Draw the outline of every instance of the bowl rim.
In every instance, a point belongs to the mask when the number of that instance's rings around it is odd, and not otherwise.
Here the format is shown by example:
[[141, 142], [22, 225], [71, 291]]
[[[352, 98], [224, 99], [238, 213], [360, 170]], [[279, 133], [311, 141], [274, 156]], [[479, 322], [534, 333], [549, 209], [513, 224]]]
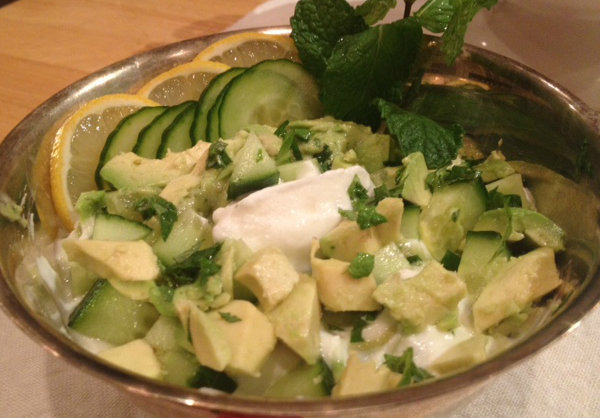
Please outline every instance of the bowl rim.
[[[333, 410], [355, 413], [388, 407], [398, 407], [448, 394], [486, 380], [493, 376], [506, 371], [577, 327], [579, 322], [600, 300], [600, 274], [599, 269], [585, 285], [585, 291], [576, 296], [577, 303], [571, 303], [551, 321], [535, 333], [506, 351], [470, 369], [466, 372], [440, 378], [433, 382], [392, 391], [342, 398], [278, 400], [216, 393], [180, 387], [134, 375], [106, 363], [73, 342], [64, 335], [38, 319], [36, 313], [29, 309], [0, 270], [0, 306], [17, 326], [49, 352], [128, 392], [179, 405], [204, 409], [247, 414], [278, 415], [300, 414], [310, 416], [317, 416]], [[169, 59], [178, 64], [193, 58], [194, 46], [200, 43], [211, 43], [234, 33], [253, 31], [264, 32], [289, 32], [289, 26], [273, 26], [218, 33], [169, 44], [140, 53], [105, 67], [60, 90], [37, 107], [12, 129], [0, 145], [0, 153], [15, 149], [28, 128], [43, 115], [58, 107], [69, 110], [79, 103], [85, 102], [102, 90], [100, 82], [118, 76], [126, 68], [137, 67], [158, 56]], [[532, 82], [544, 89], [552, 90], [558, 99], [574, 112], [578, 113], [600, 139], [600, 115], [566, 89], [525, 65], [487, 50], [468, 44], [464, 48], [463, 57], [477, 55], [487, 60], [509, 66]], [[434, 43], [437, 38], [429, 37]]]

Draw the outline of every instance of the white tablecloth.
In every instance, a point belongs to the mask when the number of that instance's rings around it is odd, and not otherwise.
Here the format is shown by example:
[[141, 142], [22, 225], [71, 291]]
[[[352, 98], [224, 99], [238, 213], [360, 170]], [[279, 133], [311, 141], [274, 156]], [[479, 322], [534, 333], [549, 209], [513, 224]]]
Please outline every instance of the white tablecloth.
[[[600, 343], [600, 310], [596, 309], [582, 321], [581, 325], [545, 350], [501, 375], [486, 386], [467, 404], [452, 412], [450, 417], [600, 417], [600, 351], [597, 347]], [[5, 314], [0, 311], [0, 412], [0, 418], [65, 418], [122, 417], [151, 418], [148, 413], [137, 408], [129, 399], [106, 382], [78, 370], [61, 359], [52, 356], [17, 328]], [[271, 24], [285, 24], [290, 13], [292, 1], [279, 0], [266, 3], [232, 27], [238, 29]]]

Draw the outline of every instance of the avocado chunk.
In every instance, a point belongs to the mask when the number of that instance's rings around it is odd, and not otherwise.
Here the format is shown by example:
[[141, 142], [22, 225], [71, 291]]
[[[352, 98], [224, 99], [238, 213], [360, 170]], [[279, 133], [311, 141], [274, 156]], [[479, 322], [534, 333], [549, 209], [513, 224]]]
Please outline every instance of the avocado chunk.
[[181, 152], [170, 152], [162, 159], [152, 159], [139, 156], [132, 152], [120, 154], [114, 157], [104, 165], [100, 172], [101, 177], [118, 189], [127, 188], [136, 188], [153, 185], [163, 186], [175, 178], [193, 171], [198, 174], [204, 171], [210, 143], [201, 141], [193, 147]]
[[371, 296], [377, 285], [373, 273], [367, 276], [358, 279], [354, 278], [348, 273], [349, 263], [341, 260], [331, 259], [326, 260], [312, 257], [312, 273], [317, 283], [319, 299], [326, 309], [334, 312], [347, 311], [375, 311], [380, 309], [379, 303]]
[[492, 151], [485, 161], [475, 166], [474, 168], [481, 173], [481, 177], [483, 182], [487, 183], [506, 177], [515, 173], [515, 170], [511, 164], [506, 161], [504, 156], [499, 151]]
[[169, 181], [160, 193], [159, 196], [172, 203], [177, 207], [180, 207], [187, 200], [191, 199], [191, 191], [201, 185], [202, 181], [202, 176], [190, 173], [179, 176]]
[[355, 258], [358, 253], [365, 253], [374, 254], [381, 246], [377, 234], [376, 228], [369, 228], [361, 230], [358, 224], [354, 221], [343, 219], [334, 229], [321, 238], [320, 243], [320, 247], [322, 254], [326, 257], [344, 261], [350, 262]]
[[315, 280], [309, 276], [303, 275], [290, 294], [276, 307], [267, 315], [274, 327], [275, 335], [285, 343], [301, 357], [308, 364], [315, 364], [320, 355], [320, 321], [321, 311], [317, 291], [317, 286]]
[[398, 242], [402, 237], [402, 228], [401, 228], [404, 209], [404, 203], [402, 199], [398, 198], [388, 197], [380, 201], [377, 205], [376, 212], [384, 216], [387, 221], [374, 227], [375, 231], [380, 247], [384, 246], [390, 243]]
[[104, 360], [112, 364], [137, 374], [150, 378], [158, 379], [162, 376], [161, 366], [151, 346], [144, 339], [137, 339], [122, 345], [108, 349], [99, 353], [98, 356]]
[[419, 235], [435, 259], [441, 261], [447, 251], [458, 253], [464, 243], [467, 231], [471, 230], [486, 207], [486, 192], [484, 186], [479, 182], [459, 182], [435, 188], [432, 194], [429, 204], [423, 208], [419, 217]]
[[434, 360], [430, 366], [430, 370], [442, 375], [463, 370], [483, 362], [486, 358], [486, 348], [489, 338], [488, 336], [481, 334], [475, 334], [474, 336], [451, 347]]
[[456, 311], [458, 302], [466, 295], [466, 286], [456, 273], [444, 269], [442, 265], [433, 259], [415, 276], [405, 279], [398, 275], [390, 277], [374, 291], [373, 298], [389, 309], [391, 315], [402, 324], [406, 332], [418, 331], [428, 325], [435, 324], [449, 315]]
[[149, 244], [144, 241], [111, 241], [89, 240], [64, 240], [63, 247], [70, 260], [77, 262], [95, 274], [100, 277], [128, 281], [145, 281], [154, 280], [159, 277], [160, 271], [157, 258]]
[[230, 340], [218, 322], [214, 318], [198, 308], [192, 303], [187, 304], [189, 323], [189, 332], [196, 357], [199, 363], [212, 369], [218, 371], [223, 371], [230, 362], [232, 358], [233, 349]]
[[236, 280], [248, 288], [258, 299], [262, 308], [267, 312], [271, 310], [279, 303], [288, 296], [299, 279], [299, 275], [284, 253], [279, 249], [275, 247], [269, 247], [258, 251], [238, 270], [235, 276]]
[[431, 198], [431, 193], [426, 184], [426, 180], [428, 173], [427, 166], [422, 152], [416, 152], [402, 158], [403, 170], [398, 183], [401, 184], [401, 196], [410, 202], [421, 207], [427, 206]]
[[494, 231], [500, 234], [505, 235], [507, 231], [511, 231], [508, 237], [508, 241], [517, 241], [521, 239], [525, 236], [538, 246], [550, 247], [555, 251], [559, 251], [564, 249], [565, 234], [562, 228], [545, 216], [538, 212], [522, 208], [505, 208], [491, 210], [484, 212], [473, 227], [473, 231]]
[[510, 253], [501, 235], [492, 231], [471, 231], [467, 234], [466, 241], [457, 272], [458, 276], [464, 280], [470, 294], [478, 295], [484, 286], [494, 277], [496, 273], [508, 263], [510, 257]]
[[378, 368], [373, 360], [365, 362], [363, 362], [355, 352], [351, 352], [344, 370], [340, 379], [334, 387], [332, 392], [332, 396], [337, 397], [363, 394], [390, 390], [397, 387], [402, 379], [402, 375], [394, 372], [384, 366]]
[[218, 325], [222, 330], [231, 348], [231, 358], [225, 369], [227, 373], [235, 376], [240, 375], [259, 376], [261, 368], [275, 347], [277, 341], [273, 327], [267, 317], [251, 303], [243, 300], [234, 300], [221, 308], [208, 314]]
[[552, 291], [562, 283], [555, 263], [554, 254], [551, 248], [541, 247], [512, 260], [486, 285], [473, 305], [473, 314], [475, 330], [484, 331], [512, 315], [519, 313], [537, 299]]

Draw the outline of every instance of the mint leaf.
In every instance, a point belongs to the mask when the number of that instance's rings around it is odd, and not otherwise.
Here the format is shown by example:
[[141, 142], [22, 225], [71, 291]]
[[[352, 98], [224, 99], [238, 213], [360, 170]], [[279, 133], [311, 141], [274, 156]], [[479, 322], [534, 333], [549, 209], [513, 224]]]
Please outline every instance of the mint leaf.
[[441, 49], [445, 56], [446, 61], [449, 65], [453, 64], [457, 57], [461, 54], [468, 25], [477, 13], [484, 8], [489, 9], [497, 3], [497, 0], [449, 0], [454, 10], [454, 13], [449, 21], [446, 29], [442, 36], [442, 44]]
[[428, 0], [415, 14], [414, 16], [421, 24], [425, 28], [434, 33], [441, 33], [445, 31], [454, 13], [454, 8], [452, 4], [452, 0]]
[[228, 312], [219, 312], [220, 315], [222, 319], [229, 323], [231, 323], [240, 322], [241, 320], [242, 319]]
[[178, 217], [177, 208], [170, 202], [157, 195], [142, 198], [135, 205], [136, 210], [141, 214], [144, 219], [148, 219], [156, 215], [161, 226], [161, 233], [162, 239], [166, 241], [171, 232], [172, 228]]
[[335, 380], [332, 371], [322, 357], [317, 361], [316, 365], [318, 369], [318, 374], [321, 379], [321, 384], [324, 391], [326, 395], [331, 395], [332, 390], [335, 385]]
[[463, 130], [456, 124], [449, 130], [428, 118], [405, 110], [380, 98], [377, 102], [382, 118], [386, 121], [389, 131], [396, 140], [401, 152], [405, 156], [415, 152], [420, 152], [424, 155], [428, 168], [437, 168], [447, 166], [458, 155], [458, 151], [462, 145]]
[[351, 276], [356, 279], [362, 278], [368, 276], [373, 271], [374, 265], [375, 260], [374, 255], [366, 253], [358, 253], [351, 262], [348, 268], [348, 271]]
[[168, 280], [173, 287], [192, 283], [199, 279], [205, 284], [209, 277], [219, 272], [222, 267], [217, 263], [215, 258], [220, 249], [220, 244], [215, 246], [196, 251], [183, 260], [165, 268], [165, 273], [168, 277]]
[[432, 189], [459, 182], [468, 181], [474, 181], [480, 178], [480, 173], [468, 165], [456, 165], [449, 168], [444, 167], [428, 174], [426, 181], [429, 188]]
[[341, 216], [350, 220], [356, 221], [360, 228], [362, 230], [387, 222], [387, 218], [377, 212], [375, 206], [377, 201], [369, 198], [367, 190], [364, 187], [357, 176], [356, 175], [348, 189], [348, 195], [351, 201], [352, 206], [352, 210], [338, 210]]
[[343, 36], [360, 32], [368, 28], [363, 19], [345, 0], [300, 0], [296, 5], [294, 14], [290, 21], [292, 29], [291, 35], [295, 43], [304, 66], [315, 76], [319, 77], [325, 69], [326, 63], [337, 41]]
[[354, 323], [351, 332], [350, 343], [357, 343], [365, 341], [362, 335], [363, 329], [376, 319], [378, 312], [372, 312], [358, 318]]
[[350, 120], [360, 123], [372, 125], [374, 118], [378, 119], [377, 111], [372, 102], [376, 97], [386, 97], [390, 90], [407, 80], [418, 55], [422, 36], [421, 25], [414, 18], [408, 18], [390, 24], [373, 27], [357, 34], [345, 36], [337, 43], [327, 62], [327, 66], [321, 78], [321, 97], [326, 113], [343, 120]]
[[461, 258], [460, 255], [448, 250], [443, 257], [441, 261], [441, 263], [446, 270], [453, 271], [457, 271], [460, 263]]
[[188, 386], [195, 388], [207, 387], [219, 390], [228, 393], [233, 393], [237, 388], [237, 383], [233, 379], [223, 372], [220, 372], [204, 366], [199, 366], [195, 374], [187, 382]]
[[210, 145], [207, 161], [207, 168], [223, 168], [227, 166], [233, 162], [226, 151], [227, 144], [220, 139]]
[[522, 207], [522, 203], [520, 195], [510, 194], [504, 194], [498, 191], [497, 188], [492, 189], [494, 190], [488, 191], [487, 195], [486, 204], [486, 210], [490, 210], [509, 207]]
[[404, 386], [419, 382], [434, 377], [424, 369], [417, 367], [413, 360], [413, 351], [412, 347], [408, 347], [401, 356], [396, 356], [388, 354], [384, 354], [384, 361], [386, 365], [391, 371], [402, 374], [402, 379], [399, 386]]
[[363, 4], [359, 5], [356, 9], [357, 13], [362, 16], [366, 24], [371, 25], [381, 20], [386, 16], [388, 12], [396, 6], [396, 0], [366, 0]]

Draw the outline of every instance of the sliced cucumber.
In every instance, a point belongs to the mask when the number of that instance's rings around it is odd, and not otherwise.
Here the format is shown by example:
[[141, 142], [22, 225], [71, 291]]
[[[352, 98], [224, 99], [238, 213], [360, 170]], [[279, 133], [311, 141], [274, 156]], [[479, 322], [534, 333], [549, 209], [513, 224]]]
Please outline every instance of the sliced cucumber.
[[106, 182], [101, 178], [99, 173], [104, 164], [119, 153], [131, 151], [135, 145], [140, 131], [148, 125], [167, 109], [163, 106], [155, 107], [144, 107], [132, 114], [125, 117], [109, 135], [101, 152], [95, 175], [96, 183], [99, 189], [105, 188]]
[[245, 193], [276, 184], [279, 178], [279, 172], [275, 162], [268, 154], [261, 142], [256, 135], [249, 135], [244, 145], [235, 156], [233, 162], [233, 169], [228, 190], [228, 198], [233, 199]]
[[301, 178], [317, 175], [321, 174], [321, 172], [318, 161], [314, 158], [283, 164], [277, 167], [279, 172], [281, 180], [285, 182], [297, 180]]
[[223, 98], [219, 108], [219, 135], [223, 138], [229, 138], [242, 128], [254, 124], [262, 124], [272, 126], [278, 126], [286, 120], [313, 119], [322, 116], [322, 107], [319, 97], [319, 88], [314, 78], [300, 65], [287, 60], [272, 60], [258, 63], [231, 81], [223, 91]]
[[162, 136], [164, 132], [180, 113], [195, 103], [194, 101], [188, 101], [169, 108], [156, 118], [148, 125], [140, 131], [135, 145], [132, 150], [137, 154], [143, 157], [150, 158], [156, 158], [157, 151], [162, 141]]
[[115, 345], [121, 345], [138, 338], [142, 338], [155, 322], [159, 315], [153, 306], [147, 302], [135, 301], [124, 296], [111, 286], [107, 280], [101, 279], [96, 282], [70, 316], [69, 327], [86, 336], [99, 339]]
[[233, 67], [213, 78], [201, 95], [192, 127], [190, 132], [193, 142], [195, 143], [202, 140], [207, 140], [208, 113], [215, 103], [219, 95], [229, 82], [234, 78], [244, 72], [246, 68]]
[[403, 239], [419, 239], [419, 216], [421, 211], [419, 206], [407, 205], [404, 209], [401, 226], [401, 231]]
[[193, 143], [190, 133], [191, 127], [195, 117], [197, 105], [196, 102], [188, 107], [178, 115], [171, 124], [167, 127], [163, 133], [160, 145], [157, 151], [157, 158], [163, 158], [170, 149], [173, 152], [180, 152], [192, 147]]
[[148, 236], [152, 229], [146, 225], [142, 223], [128, 219], [118, 215], [104, 214], [100, 214], [95, 217], [94, 228], [92, 235], [92, 239], [99, 240], [128, 241], [134, 241], [143, 239]]
[[210, 109], [207, 116], [206, 135], [206, 141], [213, 142], [220, 138], [221, 138], [219, 131], [219, 111], [224, 95], [224, 91], [220, 91], [222, 92], [217, 96], [213, 105]]
[[419, 218], [419, 235], [435, 259], [441, 261], [447, 251], [460, 252], [468, 230], [471, 230], [486, 207], [486, 190], [482, 183], [476, 182], [463, 182], [451, 184], [434, 189], [429, 204], [423, 208]]

